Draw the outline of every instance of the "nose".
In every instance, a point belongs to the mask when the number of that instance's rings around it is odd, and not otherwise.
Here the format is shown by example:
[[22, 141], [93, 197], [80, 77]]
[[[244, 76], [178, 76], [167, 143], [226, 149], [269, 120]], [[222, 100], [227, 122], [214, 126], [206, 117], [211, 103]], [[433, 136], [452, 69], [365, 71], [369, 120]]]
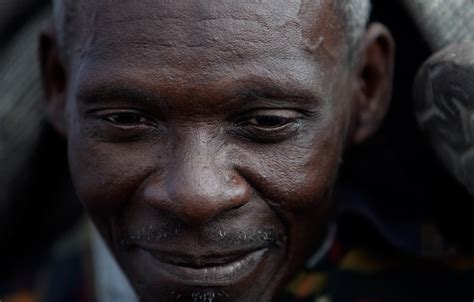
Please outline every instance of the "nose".
[[167, 167], [156, 180], [151, 179], [144, 188], [145, 201], [152, 207], [162, 212], [177, 218], [188, 225], [195, 226], [205, 225], [220, 214], [243, 206], [249, 201], [251, 193], [249, 185], [227, 162], [225, 154], [215, 151], [207, 144], [198, 141], [174, 153], [174, 158], [168, 161]]

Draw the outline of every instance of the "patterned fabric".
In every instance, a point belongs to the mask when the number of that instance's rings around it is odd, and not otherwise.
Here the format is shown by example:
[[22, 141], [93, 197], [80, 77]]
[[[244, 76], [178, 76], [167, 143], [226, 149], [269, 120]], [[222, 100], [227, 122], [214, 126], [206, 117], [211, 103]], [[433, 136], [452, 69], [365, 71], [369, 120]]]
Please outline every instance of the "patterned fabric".
[[352, 247], [346, 245], [337, 238], [324, 261], [315, 266], [300, 273], [289, 286], [281, 302], [421, 302], [472, 301], [474, 297], [474, 256], [466, 257], [457, 256], [444, 262], [436, 262], [394, 253], [388, 254], [372, 251], [366, 248]]
[[399, 207], [385, 206], [384, 204], [369, 200], [355, 188], [347, 184], [343, 185], [339, 184], [336, 192], [340, 216], [351, 217], [363, 221], [367, 224], [367, 232], [373, 232], [389, 245], [400, 252], [417, 256], [421, 258], [433, 258], [442, 259], [451, 255], [457, 250], [456, 244], [446, 239], [441, 233], [433, 218], [413, 210]]
[[413, 17], [413, 19], [421, 30], [425, 38], [431, 46], [432, 50], [437, 51], [447, 46], [452, 43], [458, 43], [470, 41], [474, 43], [474, 0], [402, 0], [404, 4]]

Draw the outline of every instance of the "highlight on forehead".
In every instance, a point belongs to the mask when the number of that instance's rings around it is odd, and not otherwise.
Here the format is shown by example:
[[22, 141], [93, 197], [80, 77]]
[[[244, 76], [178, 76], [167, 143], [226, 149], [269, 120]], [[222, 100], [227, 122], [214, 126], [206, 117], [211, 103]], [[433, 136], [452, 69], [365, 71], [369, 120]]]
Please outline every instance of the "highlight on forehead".
[[[370, 0], [326, 0], [331, 2], [332, 7], [341, 17], [346, 33], [349, 52], [354, 53], [364, 33], [369, 18], [371, 7]], [[52, 0], [54, 7], [54, 19], [60, 47], [66, 56], [70, 56], [71, 39], [75, 36], [74, 31], [81, 27], [77, 23], [79, 12], [87, 9], [84, 4], [90, 0]], [[325, 0], [307, 0], [310, 1], [327, 1]], [[260, 0], [250, 0], [253, 1], [262, 1]], [[268, 4], [272, 1], [268, 0]]]

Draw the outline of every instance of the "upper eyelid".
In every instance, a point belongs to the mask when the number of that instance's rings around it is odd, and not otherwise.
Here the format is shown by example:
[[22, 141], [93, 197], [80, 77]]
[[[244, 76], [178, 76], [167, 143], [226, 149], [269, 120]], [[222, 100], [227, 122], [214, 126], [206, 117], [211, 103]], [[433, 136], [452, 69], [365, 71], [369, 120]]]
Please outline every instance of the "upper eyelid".
[[[318, 118], [320, 116], [320, 112], [318, 111], [313, 111], [297, 108], [284, 108], [286, 107], [278, 108], [261, 107], [257, 108], [253, 108], [245, 111], [238, 114], [238, 119], [241, 120], [245, 118], [253, 117], [261, 115], [266, 115], [264, 114], [260, 114], [258, 113], [271, 112], [276, 112], [281, 111], [294, 112], [300, 115], [300, 116], [296, 118], [310, 118], [314, 117]], [[277, 114], [266, 114], [270, 116], [272, 115], [277, 116], [280, 116]], [[235, 120], [235, 117], [231, 118]]]
[[[316, 112], [306, 112], [301, 110], [288, 108], [267, 108], [256, 108], [245, 111], [237, 116], [232, 117], [227, 121], [237, 124], [245, 120], [261, 116], [276, 116], [281, 118], [298, 120], [313, 116], [317, 116], [320, 115]], [[97, 109], [92, 109], [85, 112], [84, 113], [87, 118], [87, 116], [106, 117], [114, 114], [123, 113], [135, 113], [140, 115], [151, 121], [162, 123], [166, 121], [152, 114], [147, 113], [142, 110], [133, 108], [99, 108]], [[282, 113], [284, 112], [291, 112], [292, 117]], [[283, 114], [276, 114], [280, 112]]]
[[107, 114], [104, 116], [109, 117], [118, 116], [122, 114], [134, 114], [141, 117], [142, 118], [143, 118], [147, 119], [148, 118], [143, 115], [137, 113], [123, 112], [119, 112], [117, 113], [113, 113]]
[[[306, 115], [302, 113], [297, 110], [289, 109], [274, 109], [267, 108], [265, 109], [256, 109], [247, 111], [239, 116], [236, 120], [236, 123], [240, 123], [251, 118], [255, 118], [261, 116], [273, 116], [291, 120], [292, 119], [296, 120], [304, 118]], [[290, 117], [286, 116], [283, 114], [280, 115], [276, 114], [262, 114], [265, 112], [275, 112], [280, 111], [292, 111], [296, 114], [295, 115], [294, 117]]]
[[289, 139], [297, 134], [300, 127], [300, 123], [296, 122], [297, 123], [289, 123], [285, 125], [273, 129], [269, 128], [257, 127], [240, 127], [236, 126], [229, 129], [229, 133], [237, 136], [243, 139], [258, 143], [276, 143], [284, 140]]
[[[290, 122], [286, 123], [289, 124], [292, 122], [295, 122], [299, 119], [296, 117], [288, 117], [272, 115], [268, 115], [266, 116], [273, 117], [277, 117]], [[239, 124], [243, 122], [247, 121], [251, 119], [255, 119], [259, 117], [260, 116], [250, 116], [246, 118], [245, 118], [238, 122]], [[261, 115], [260, 117], [264, 116], [265, 115]]]
[[105, 111], [109, 111], [106, 109], [100, 109], [98, 110], [94, 110], [90, 111], [88, 115], [96, 116], [98, 118], [110, 123], [114, 123], [108, 119], [110, 116], [122, 113], [135, 113], [140, 115], [140, 116], [145, 118], [147, 123], [152, 124], [160, 124], [157, 119], [152, 117], [149, 115], [138, 110], [125, 109], [121, 110], [120, 109], [110, 110], [110, 112], [105, 112], [101, 114], [101, 112]]
[[95, 110], [91, 110], [87, 112], [86, 113], [86, 114], [90, 114], [102, 116], [110, 116], [116, 114], [122, 114], [126, 113], [137, 114], [150, 119], [156, 119], [152, 117], [151, 116], [151, 115], [139, 110], [135, 109], [97, 109]]

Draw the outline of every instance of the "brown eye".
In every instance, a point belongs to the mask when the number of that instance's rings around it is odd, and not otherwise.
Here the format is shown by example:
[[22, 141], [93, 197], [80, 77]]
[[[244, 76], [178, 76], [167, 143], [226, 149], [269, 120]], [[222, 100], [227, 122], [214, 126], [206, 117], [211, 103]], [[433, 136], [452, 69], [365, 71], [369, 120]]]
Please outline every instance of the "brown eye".
[[131, 126], [141, 124], [143, 124], [147, 122], [146, 118], [140, 114], [135, 112], [122, 112], [118, 113], [114, 113], [107, 116], [106, 115], [106, 120], [114, 124], [126, 126]]
[[264, 128], [278, 128], [286, 125], [291, 122], [288, 118], [277, 116], [272, 116], [268, 115], [268, 116], [263, 115], [261, 116], [257, 116], [249, 119], [248, 122], [251, 125]]
[[233, 132], [246, 139], [259, 143], [277, 143], [295, 136], [300, 128], [301, 122], [304, 118], [303, 114], [295, 110], [287, 109], [260, 109], [246, 114], [236, 123]]
[[118, 142], [122, 143], [127, 142], [138, 141], [151, 136], [161, 135], [163, 128], [161, 123], [153, 115], [149, 115], [145, 112], [140, 110], [130, 109], [112, 108], [114, 109], [104, 109], [94, 110], [87, 113], [84, 125], [90, 129], [90, 133], [100, 140], [110, 142]]

